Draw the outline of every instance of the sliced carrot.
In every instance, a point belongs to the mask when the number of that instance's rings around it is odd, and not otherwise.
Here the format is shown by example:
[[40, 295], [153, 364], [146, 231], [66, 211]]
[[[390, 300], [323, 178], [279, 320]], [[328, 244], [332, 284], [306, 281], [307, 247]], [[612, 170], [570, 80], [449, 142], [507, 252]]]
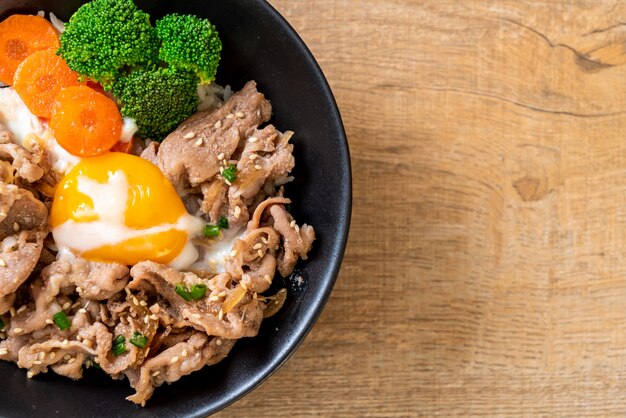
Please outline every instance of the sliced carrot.
[[62, 58], [56, 55], [56, 49], [48, 49], [41, 51], [37, 51], [25, 59], [18, 67], [15, 73], [13, 86], [30, 111], [36, 116], [50, 118], [56, 97], [62, 88], [79, 85], [79, 74], [70, 69]]
[[122, 117], [114, 101], [86, 86], [74, 86], [62, 89], [57, 96], [50, 121], [50, 126], [59, 144], [71, 154], [83, 157], [89, 157], [103, 154], [113, 147], [119, 140], [122, 128]]
[[130, 141], [126, 142], [123, 142], [119, 141], [109, 150], [112, 152], [120, 152], [128, 154], [132, 152], [135, 143], [135, 139], [133, 136]]
[[54, 48], [58, 49], [60, 45], [57, 33], [51, 24], [44, 18], [38, 16], [14, 14], [0, 23], [0, 81], [9, 85], [13, 84], [14, 73], [23, 60], [33, 53], [37, 51], [50, 48]]

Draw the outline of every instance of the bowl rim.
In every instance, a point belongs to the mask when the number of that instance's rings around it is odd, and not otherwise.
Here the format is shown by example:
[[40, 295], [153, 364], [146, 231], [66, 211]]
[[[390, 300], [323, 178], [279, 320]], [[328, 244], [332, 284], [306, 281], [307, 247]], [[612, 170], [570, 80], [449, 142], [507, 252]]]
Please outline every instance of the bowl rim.
[[336, 235], [340, 238], [336, 247], [337, 251], [329, 261], [329, 270], [330, 281], [317, 298], [318, 302], [313, 310], [304, 327], [299, 328], [297, 333], [291, 336], [279, 354], [270, 362], [264, 365], [263, 370], [255, 374], [252, 379], [247, 379], [246, 384], [241, 385], [238, 390], [230, 392], [228, 396], [199, 408], [194, 413], [193, 417], [205, 417], [224, 409], [242, 398], [258, 387], [276, 373], [297, 350], [315, 325], [328, 301], [337, 280], [346, 249], [351, 221], [353, 192], [352, 187], [352, 174], [350, 152], [347, 137], [339, 109], [331, 88], [321, 68], [313, 54], [300, 36], [287, 20], [266, 0], [260, 0], [259, 4], [276, 22], [300, 47], [307, 64], [320, 82], [320, 91], [330, 106], [329, 111], [338, 134], [337, 141], [345, 155], [345, 186], [345, 194], [340, 211], [340, 217], [339, 228]]

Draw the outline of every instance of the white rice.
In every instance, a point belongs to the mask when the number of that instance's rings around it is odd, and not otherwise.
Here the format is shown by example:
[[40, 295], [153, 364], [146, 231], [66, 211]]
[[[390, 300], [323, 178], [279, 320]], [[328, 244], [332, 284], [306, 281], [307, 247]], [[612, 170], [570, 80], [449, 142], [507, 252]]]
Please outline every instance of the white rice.
[[223, 87], [215, 83], [212, 83], [207, 85], [199, 85], [197, 89], [197, 93], [199, 101], [198, 111], [204, 111], [219, 107], [233, 94], [232, 90], [230, 86]]

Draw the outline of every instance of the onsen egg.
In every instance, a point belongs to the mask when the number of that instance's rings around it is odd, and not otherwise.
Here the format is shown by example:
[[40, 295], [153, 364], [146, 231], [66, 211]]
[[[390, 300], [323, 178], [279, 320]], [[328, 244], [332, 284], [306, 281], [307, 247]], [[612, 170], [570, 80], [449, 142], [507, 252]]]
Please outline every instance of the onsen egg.
[[200, 234], [205, 224], [201, 219], [188, 214], [183, 203], [172, 185], [155, 165], [137, 156], [113, 152], [96, 157], [83, 159], [66, 174], [57, 187], [50, 213], [50, 222], [54, 239], [59, 250], [68, 250], [74, 254], [93, 261], [116, 262], [132, 266], [141, 261], [150, 260], [180, 268], [191, 265], [199, 256], [191, 241], [193, 237]]

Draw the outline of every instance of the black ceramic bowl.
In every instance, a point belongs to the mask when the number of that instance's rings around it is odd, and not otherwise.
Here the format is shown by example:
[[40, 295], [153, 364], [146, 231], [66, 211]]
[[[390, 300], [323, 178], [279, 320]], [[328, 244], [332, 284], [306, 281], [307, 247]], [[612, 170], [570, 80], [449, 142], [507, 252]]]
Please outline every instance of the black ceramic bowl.
[[[272, 374], [295, 350], [313, 326], [330, 294], [342, 260], [348, 233], [351, 205], [351, 174], [348, 147], [339, 113], [330, 89], [319, 67], [303, 42], [285, 20], [264, 0], [189, 0], [182, 2], [146, 0], [136, 3], [154, 19], [171, 12], [190, 13], [208, 18], [218, 27], [223, 43], [223, 55], [217, 81], [240, 89], [247, 80], [256, 79], [259, 89], [272, 101], [274, 112], [272, 121], [279, 129], [296, 131], [294, 138], [296, 165], [294, 172], [296, 180], [286, 191], [287, 196], [293, 199], [292, 210], [296, 219], [314, 226], [318, 237], [308, 261], [299, 263], [296, 272], [305, 280], [301, 284], [292, 277], [283, 280], [290, 292], [285, 306], [277, 315], [264, 321], [258, 336], [240, 340], [226, 359], [217, 365], [205, 368], [171, 385], [158, 388], [145, 408], [138, 407], [123, 398], [133, 393], [127, 381], [115, 381], [93, 369], [87, 370], [83, 380], [76, 382], [49, 373], [28, 379], [24, 370], [18, 369], [14, 364], [0, 363], [0, 380], [2, 388], [0, 403], [0, 417], [89, 417], [93, 416], [158, 417], [206, 416], [228, 405], [251, 390]], [[40, 10], [54, 13], [64, 21], [84, 2], [77, 0], [1, 0], [0, 5], [0, 20], [13, 13], [34, 13]]]

